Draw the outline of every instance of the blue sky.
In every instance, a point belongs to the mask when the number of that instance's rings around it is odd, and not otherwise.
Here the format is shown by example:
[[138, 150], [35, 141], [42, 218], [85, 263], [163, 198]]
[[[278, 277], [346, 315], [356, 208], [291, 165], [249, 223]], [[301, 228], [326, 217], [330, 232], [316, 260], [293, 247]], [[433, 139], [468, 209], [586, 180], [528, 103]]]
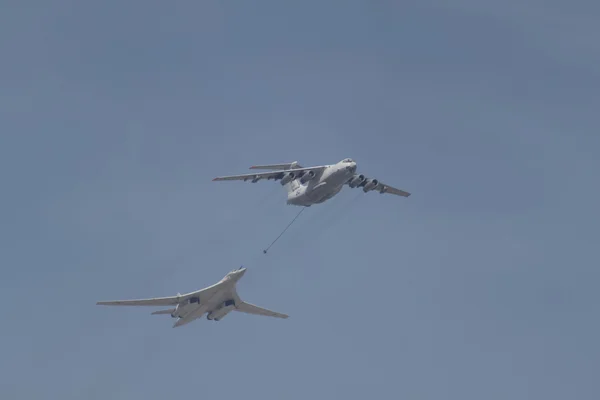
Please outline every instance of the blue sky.
[[[9, 399], [161, 399], [177, 397], [277, 399], [335, 398], [486, 399], [599, 399], [600, 336], [598, 279], [600, 135], [599, 4], [581, 1], [444, 1], [214, 2], [137, 2], [5, 1], [0, 14], [0, 180], [3, 188], [0, 203], [0, 298], [4, 307], [0, 347], [0, 397]], [[361, 172], [413, 193], [408, 199], [345, 190], [331, 202], [309, 209], [265, 257], [261, 252], [299, 210], [285, 205], [285, 192], [278, 184], [211, 182], [213, 176], [245, 172], [251, 164], [294, 161], [307, 165], [335, 162], [348, 156], [357, 160]], [[241, 265], [249, 267], [237, 290], [244, 300], [291, 315], [288, 321], [235, 314], [216, 324], [203, 319], [176, 330], [170, 317], [150, 316], [150, 309], [96, 307], [97, 300], [165, 296], [206, 287]]]

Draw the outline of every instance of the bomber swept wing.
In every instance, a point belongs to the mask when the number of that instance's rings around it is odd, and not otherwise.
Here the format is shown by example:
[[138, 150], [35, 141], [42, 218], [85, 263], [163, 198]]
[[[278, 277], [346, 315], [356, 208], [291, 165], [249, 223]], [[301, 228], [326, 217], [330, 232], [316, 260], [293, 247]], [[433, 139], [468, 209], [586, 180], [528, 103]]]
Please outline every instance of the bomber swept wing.
[[124, 306], [173, 306], [179, 304], [180, 298], [176, 296], [170, 296], [172, 297], [167, 297], [144, 299], [126, 300], [104, 301], [100, 301], [95, 304], [99, 305]]
[[217, 284], [204, 289], [183, 295], [156, 298], [140, 299], [126, 300], [104, 301], [100, 301], [95, 304], [99, 305], [120, 306], [174, 306], [187, 301], [193, 298], [197, 298], [198, 302], [203, 302], [218, 290]]
[[268, 316], [273, 317], [287, 319], [288, 315], [280, 313], [263, 308], [257, 306], [246, 302], [242, 302], [236, 306], [235, 310], [241, 312], [256, 315]]
[[306, 173], [308, 173], [312, 171], [315, 175], [321, 173], [327, 166], [317, 166], [315, 167], [297, 168], [278, 170], [269, 172], [265, 172], [248, 174], [237, 175], [218, 177], [214, 178], [213, 181], [238, 180], [246, 181], [251, 179], [253, 183], [255, 183], [262, 179], [273, 180], [279, 180], [284, 178], [288, 174], [292, 174], [296, 177], [299, 177]]

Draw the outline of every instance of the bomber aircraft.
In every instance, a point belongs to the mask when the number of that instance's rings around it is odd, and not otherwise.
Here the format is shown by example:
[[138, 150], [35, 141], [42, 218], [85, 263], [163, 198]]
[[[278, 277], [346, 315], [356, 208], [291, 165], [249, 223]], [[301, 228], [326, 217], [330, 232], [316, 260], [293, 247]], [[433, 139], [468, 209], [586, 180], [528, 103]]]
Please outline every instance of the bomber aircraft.
[[203, 289], [183, 295], [179, 294], [177, 296], [157, 298], [133, 300], [103, 301], [97, 303], [97, 305], [124, 306], [169, 306], [173, 308], [153, 312], [152, 315], [165, 314], [170, 314], [172, 318], [178, 318], [172, 328], [181, 326], [202, 317], [206, 312], [208, 320], [219, 321], [232, 311], [236, 311], [250, 314], [267, 316], [288, 319], [288, 315], [279, 313], [250, 304], [241, 300], [236, 290], [236, 285], [239, 280], [246, 272], [246, 268], [241, 267], [228, 273], [225, 277], [215, 284]]
[[245, 181], [250, 180], [255, 183], [262, 179], [280, 181], [282, 186], [287, 186], [287, 204], [307, 207], [327, 201], [339, 193], [346, 184], [351, 188], [363, 187], [363, 192], [376, 191], [381, 194], [388, 193], [405, 197], [411, 196], [408, 192], [394, 188], [375, 179], [365, 177], [365, 175], [356, 173], [357, 165], [355, 161], [350, 158], [346, 158], [335, 164], [310, 167], [302, 167], [297, 162], [254, 166], [249, 169], [265, 169], [274, 171], [240, 175], [217, 177], [212, 181], [239, 180]]

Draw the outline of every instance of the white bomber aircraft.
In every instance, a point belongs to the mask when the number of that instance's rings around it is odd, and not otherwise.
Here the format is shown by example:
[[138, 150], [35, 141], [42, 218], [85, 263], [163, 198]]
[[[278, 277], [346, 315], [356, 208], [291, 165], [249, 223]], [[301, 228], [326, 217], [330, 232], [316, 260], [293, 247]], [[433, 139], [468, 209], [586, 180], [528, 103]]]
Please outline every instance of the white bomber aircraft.
[[288, 315], [279, 313], [250, 304], [241, 300], [236, 290], [236, 285], [239, 280], [246, 272], [246, 268], [241, 267], [230, 272], [219, 282], [204, 289], [182, 295], [168, 297], [133, 300], [105, 301], [97, 302], [97, 305], [124, 306], [168, 306], [175, 307], [165, 310], [155, 311], [151, 315], [164, 314], [170, 314], [172, 318], [178, 318], [173, 328], [181, 326], [202, 317], [206, 312], [208, 320], [219, 321], [232, 311], [236, 311], [250, 314], [267, 316], [288, 319]]
[[356, 162], [349, 158], [347, 158], [335, 164], [311, 167], [302, 167], [297, 162], [278, 164], [251, 166], [250, 169], [269, 169], [275, 171], [241, 175], [227, 176], [214, 178], [213, 181], [236, 180], [251, 181], [255, 183], [262, 179], [280, 181], [282, 186], [287, 186], [288, 195], [287, 204], [308, 207], [314, 204], [322, 203], [339, 193], [345, 184], [352, 188], [362, 187], [364, 192], [376, 191], [381, 194], [388, 193], [405, 197], [409, 197], [410, 193], [394, 188], [375, 179], [367, 178], [361, 174], [356, 174], [357, 166]]

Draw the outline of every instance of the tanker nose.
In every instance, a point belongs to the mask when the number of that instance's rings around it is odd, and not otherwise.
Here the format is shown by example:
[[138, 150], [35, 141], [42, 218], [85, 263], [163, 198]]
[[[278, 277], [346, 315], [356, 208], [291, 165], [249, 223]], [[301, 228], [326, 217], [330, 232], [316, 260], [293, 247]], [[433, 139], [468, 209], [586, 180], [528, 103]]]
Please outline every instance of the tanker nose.
[[355, 173], [357, 168], [356, 162], [355, 164], [354, 162], [352, 163], [346, 167], [346, 170], [350, 171], [351, 173]]

